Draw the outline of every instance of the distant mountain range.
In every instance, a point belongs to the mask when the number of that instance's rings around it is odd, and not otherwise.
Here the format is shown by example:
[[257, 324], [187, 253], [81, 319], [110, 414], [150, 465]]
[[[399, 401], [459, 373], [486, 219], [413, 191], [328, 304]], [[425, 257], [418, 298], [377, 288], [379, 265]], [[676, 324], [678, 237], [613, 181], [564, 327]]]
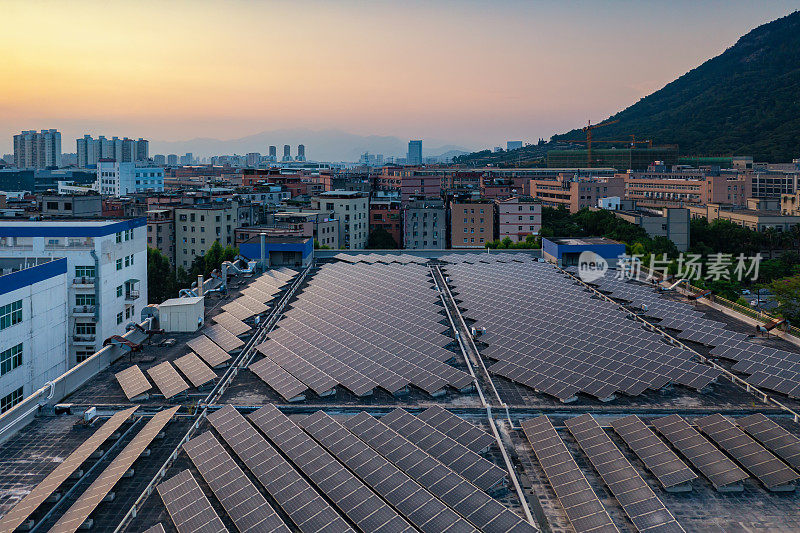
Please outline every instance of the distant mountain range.
[[[785, 162], [800, 157], [800, 11], [760, 26], [739, 39], [735, 45], [622, 111], [605, 120], [618, 122], [594, 130], [594, 140], [629, 140], [633, 134], [639, 140], [651, 139], [656, 144], [677, 144], [682, 155], [753, 155], [756, 161]], [[497, 154], [478, 152], [459, 158], [460, 162], [473, 165], [498, 164], [507, 165], [542, 157], [548, 149], [565, 147], [563, 143], [551, 142], [544, 146], [528, 147]], [[550, 141], [585, 140], [585, 134], [580, 128], [554, 137]]]
[[[386, 156], [405, 157], [408, 147], [408, 141], [392, 136], [362, 136], [334, 129], [314, 130], [298, 128], [267, 131], [236, 139], [223, 140], [210, 138], [199, 138], [183, 141], [151, 141], [150, 154], [176, 154], [180, 155], [190, 152], [199, 157], [227, 154], [245, 154], [249, 152], [257, 152], [263, 155], [268, 154], [268, 146], [275, 145], [278, 151], [278, 158], [283, 157], [283, 144], [290, 144], [292, 157], [297, 156], [297, 144], [305, 144], [307, 159], [322, 161], [357, 161], [364, 152]], [[468, 153], [470, 148], [447, 144], [443, 141], [435, 140], [423, 141], [423, 157], [451, 157]]]

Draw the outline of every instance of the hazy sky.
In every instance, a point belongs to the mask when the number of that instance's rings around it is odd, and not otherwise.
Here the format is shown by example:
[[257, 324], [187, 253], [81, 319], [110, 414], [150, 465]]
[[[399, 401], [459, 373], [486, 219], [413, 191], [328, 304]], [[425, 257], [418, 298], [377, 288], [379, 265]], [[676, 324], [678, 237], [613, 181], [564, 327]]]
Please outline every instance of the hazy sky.
[[402, 138], [435, 138], [470, 147], [494, 146], [508, 139], [536, 140], [614, 113], [727, 48], [750, 29], [800, 8], [800, 0], [790, 1], [498, 1], [286, 1], [56, 1], [5, 0], [0, 6], [0, 153], [11, 152], [11, 135], [23, 129], [59, 128], [64, 152], [75, 151], [74, 139], [86, 133], [177, 140], [199, 137], [235, 138], [277, 128], [335, 128], [358, 134], [396, 135]]

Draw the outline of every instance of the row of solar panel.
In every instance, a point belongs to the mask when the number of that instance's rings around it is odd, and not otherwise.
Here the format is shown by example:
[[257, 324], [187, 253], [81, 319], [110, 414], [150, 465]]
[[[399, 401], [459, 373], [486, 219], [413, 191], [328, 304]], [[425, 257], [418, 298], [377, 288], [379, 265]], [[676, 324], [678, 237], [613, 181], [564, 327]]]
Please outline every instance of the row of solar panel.
[[[226, 406], [209, 415], [208, 419], [218, 434], [280, 508], [276, 509], [265, 499], [211, 431], [205, 432], [186, 443], [184, 449], [229, 519], [240, 531], [263, 531], [342, 532], [359, 531], [449, 533], [476, 531], [499, 532], [535, 531], [534, 527], [478, 488], [443, 461], [448, 462], [488, 484], [487, 470], [464, 468], [458, 459], [472, 456], [475, 452], [465, 447], [459, 450], [448, 448], [443, 459], [437, 459], [426, 450], [453, 438], [400, 409], [384, 422], [363, 413], [340, 422], [321, 411], [295, 422], [269, 404], [246, 417], [231, 406]], [[188, 469], [160, 484], [158, 491], [178, 532], [219, 531], [222, 521]], [[447, 411], [434, 410], [424, 416], [451, 432], [473, 436], [467, 441], [483, 447], [486, 434]], [[424, 432], [425, 444], [412, 443], [405, 435], [421, 436]], [[406, 423], [408, 415], [416, 419], [412, 430]], [[475, 438], [474, 431], [484, 434], [484, 438]], [[281, 513], [291, 522], [288, 528]]]

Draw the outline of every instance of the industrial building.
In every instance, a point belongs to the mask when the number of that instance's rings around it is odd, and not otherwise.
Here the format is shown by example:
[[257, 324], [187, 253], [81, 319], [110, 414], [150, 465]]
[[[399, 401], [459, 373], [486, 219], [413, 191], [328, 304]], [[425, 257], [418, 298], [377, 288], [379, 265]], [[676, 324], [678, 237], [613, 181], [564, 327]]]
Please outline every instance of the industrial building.
[[594, 148], [591, 152], [591, 161], [589, 161], [589, 152], [585, 149], [553, 150], [547, 151], [547, 166], [551, 168], [577, 168], [610, 167], [622, 172], [629, 170], [643, 171], [655, 161], [662, 161], [669, 166], [677, 164], [678, 150], [677, 146], [666, 146], [660, 147], [656, 146], [651, 148]]

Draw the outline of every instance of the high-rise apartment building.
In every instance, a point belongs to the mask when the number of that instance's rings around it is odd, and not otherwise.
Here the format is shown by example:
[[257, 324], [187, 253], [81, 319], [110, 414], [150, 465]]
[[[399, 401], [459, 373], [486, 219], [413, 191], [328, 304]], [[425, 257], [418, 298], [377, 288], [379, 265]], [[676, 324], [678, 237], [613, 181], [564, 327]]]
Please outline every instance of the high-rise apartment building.
[[24, 131], [13, 136], [14, 154], [14, 165], [20, 169], [44, 169], [50, 167], [59, 167], [61, 163], [61, 134], [55, 129], [37, 131], [33, 130]]
[[369, 230], [369, 194], [356, 191], [340, 191], [336, 190], [322, 193], [312, 198], [312, 209], [334, 214], [334, 218], [339, 219], [339, 245], [341, 249], [362, 249], [366, 247]]
[[214, 242], [218, 241], [222, 247], [235, 244], [235, 230], [239, 227], [247, 227], [258, 223], [259, 206], [252, 204], [242, 204], [234, 202], [216, 202], [209, 204], [176, 207], [174, 217], [175, 239], [175, 267], [189, 268], [196, 257], [204, 255]]
[[172, 166], [177, 166], [178, 164], [178, 156], [175, 154], [169, 154], [167, 157], [167, 165]]
[[402, 206], [403, 229], [403, 239], [402, 246], [407, 249], [446, 249], [446, 226], [447, 222], [446, 211], [443, 200], [437, 199], [430, 199], [428, 200], [413, 200]]
[[506, 146], [507, 151], [518, 149], [523, 147], [523, 141], [507, 141], [507, 148]]
[[292, 160], [291, 156], [291, 152], [290, 145], [286, 144], [284, 147], [283, 153], [283, 157], [282, 161], [286, 162]]
[[422, 140], [411, 140], [408, 144], [407, 164], [412, 165], [421, 165], [423, 161], [422, 156]]
[[296, 158], [297, 161], [302, 161], [300, 162], [306, 161], [305, 150], [305, 145], [303, 144], [299, 144], [298, 147], [298, 154]]
[[84, 137], [76, 140], [77, 164], [79, 168], [85, 168], [95, 166], [100, 159], [113, 159], [120, 162], [144, 162], [149, 160], [149, 141], [140, 138], [136, 140], [125, 137], [121, 139], [117, 137], [109, 139], [101, 135], [96, 140], [90, 135], [84, 135]]
[[157, 154], [153, 156], [153, 161], [156, 166], [164, 166], [167, 164], [166, 160], [166, 156], [162, 154]]
[[276, 162], [277, 160], [277, 147], [273, 145], [270, 145], [268, 149], [269, 154], [268, 157], [270, 162]]
[[186, 155], [181, 156], [180, 159], [180, 164], [183, 165], [192, 165], [194, 161], [193, 154], [189, 152], [188, 152], [184, 154]]
[[257, 167], [260, 162], [261, 158], [261, 154], [256, 152], [252, 152], [247, 154], [246, 159], [246, 163], [248, 167]]
[[0, 256], [4, 258], [67, 258], [67, 298], [69, 367], [79, 363], [103, 347], [103, 341], [114, 335], [123, 335], [129, 323], [139, 321], [141, 310], [147, 303], [147, 263], [145, 218], [118, 220], [87, 220], [69, 219], [54, 221], [0, 220]]

